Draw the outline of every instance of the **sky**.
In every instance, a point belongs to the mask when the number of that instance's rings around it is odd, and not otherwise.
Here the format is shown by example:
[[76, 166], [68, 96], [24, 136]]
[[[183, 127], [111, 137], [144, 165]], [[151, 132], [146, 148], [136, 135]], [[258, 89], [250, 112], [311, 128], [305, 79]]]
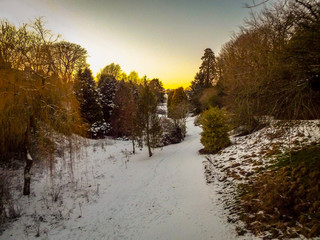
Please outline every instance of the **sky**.
[[187, 87], [193, 79], [201, 64], [201, 59], [205, 48], [211, 48], [217, 56], [221, 48], [239, 28], [243, 23], [244, 18], [249, 16], [250, 10], [244, 7], [245, 3], [252, 3], [252, 0], [0, 0], [0, 18], [9, 20], [13, 24], [29, 23], [37, 17], [43, 16], [46, 23], [46, 27], [56, 34], [61, 34], [63, 40], [79, 44], [88, 51], [88, 62], [95, 76], [104, 66], [113, 62], [120, 65], [127, 74], [134, 70], [139, 73], [140, 78], [145, 75], [149, 78], [159, 78], [166, 88]]

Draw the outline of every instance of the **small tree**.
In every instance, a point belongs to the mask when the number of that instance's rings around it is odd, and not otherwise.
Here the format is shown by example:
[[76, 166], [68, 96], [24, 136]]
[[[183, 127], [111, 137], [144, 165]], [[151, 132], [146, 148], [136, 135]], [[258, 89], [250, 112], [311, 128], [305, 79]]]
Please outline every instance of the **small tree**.
[[187, 96], [183, 88], [181, 87], [176, 89], [169, 92], [167, 105], [168, 113], [168, 117], [173, 119], [174, 125], [174, 131], [177, 136], [177, 138], [181, 140], [184, 139], [186, 131], [186, 118], [188, 110], [188, 101]]
[[161, 127], [160, 129], [159, 119], [157, 115], [157, 99], [155, 95], [151, 90], [145, 77], [144, 83], [141, 90], [138, 102], [138, 118], [140, 122], [141, 127], [142, 128], [145, 136], [146, 144], [148, 146], [149, 156], [150, 157], [152, 156], [151, 147], [155, 147], [161, 135]]
[[207, 111], [203, 112], [200, 118], [200, 122], [202, 126], [203, 131], [201, 134], [201, 142], [204, 146], [204, 149], [209, 152], [215, 153], [226, 147], [230, 144], [230, 140], [228, 134], [229, 128], [227, 124], [227, 119], [226, 112], [222, 109], [215, 107], [210, 107]]
[[175, 119], [181, 119], [186, 117], [186, 115], [188, 107], [188, 99], [186, 94], [183, 88], [181, 87], [179, 88], [178, 88], [169, 92], [167, 105], [168, 111], [168, 117]]

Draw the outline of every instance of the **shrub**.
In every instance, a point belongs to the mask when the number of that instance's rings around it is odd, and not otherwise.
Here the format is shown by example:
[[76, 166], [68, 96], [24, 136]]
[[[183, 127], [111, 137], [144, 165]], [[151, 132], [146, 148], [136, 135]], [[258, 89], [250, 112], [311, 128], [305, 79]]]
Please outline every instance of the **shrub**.
[[200, 118], [200, 122], [202, 126], [203, 131], [201, 134], [201, 142], [204, 146], [204, 151], [215, 153], [231, 144], [228, 134], [229, 128], [227, 123], [227, 119], [226, 112], [222, 109], [215, 107], [211, 107], [203, 113]]
[[175, 122], [171, 119], [169, 118], [162, 118], [160, 123], [163, 131], [162, 140], [162, 145], [165, 146], [172, 144], [180, 143], [184, 138], [186, 133], [186, 130], [185, 123], [181, 123]]

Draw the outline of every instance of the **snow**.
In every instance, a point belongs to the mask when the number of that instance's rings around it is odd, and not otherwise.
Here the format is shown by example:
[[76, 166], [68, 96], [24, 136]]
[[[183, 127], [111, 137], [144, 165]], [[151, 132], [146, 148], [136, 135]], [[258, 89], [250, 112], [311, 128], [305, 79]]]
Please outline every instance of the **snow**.
[[105, 139], [101, 140], [88, 140], [75, 155], [73, 159], [67, 155], [63, 158], [59, 158], [52, 178], [47, 174], [39, 174], [36, 166], [33, 171], [31, 190], [34, 194], [29, 197], [16, 195], [22, 216], [16, 221], [1, 235], [0, 239], [148, 239], [253, 239], [253, 236], [238, 237], [234, 226], [228, 222], [223, 207], [215, 189], [206, 183], [203, 166], [204, 156], [199, 156], [198, 151], [202, 146], [200, 142], [200, 128], [193, 125], [194, 118], [187, 118], [187, 124], [188, 134], [183, 142], [154, 150], [154, 155], [149, 159], [146, 148], [134, 155], [130, 155], [131, 141], [125, 141]]
[[21, 194], [23, 169], [12, 171], [15, 181], [12, 187], [16, 204], [15, 208], [22, 215], [0, 235], [0, 240], [22, 239], [179, 239], [261, 239], [248, 234], [238, 237], [235, 228], [242, 225], [237, 220], [235, 196], [238, 184], [248, 181], [257, 168], [264, 166], [271, 160], [264, 155], [275, 146], [279, 146], [279, 150], [284, 151], [295, 146], [296, 139], [300, 145], [320, 141], [320, 120], [301, 121], [293, 128], [283, 126], [277, 127], [278, 123], [274, 121], [270, 126], [247, 136], [232, 138], [233, 144], [219, 154], [204, 156], [198, 155], [198, 150], [203, 147], [200, 142], [201, 128], [193, 125], [194, 118], [187, 118], [187, 136], [183, 142], [154, 150], [154, 155], [149, 159], [146, 147], [135, 155], [131, 154], [131, 142], [111, 139], [89, 140], [80, 140], [82, 146], [70, 156], [66, 150], [63, 157], [58, 157], [52, 176], [43, 164], [37, 163], [32, 169], [32, 178], [31, 195], [27, 197]]
[[[269, 157], [267, 152], [271, 152], [275, 149], [278, 149], [278, 153], [272, 154], [278, 154], [301, 148], [303, 146], [309, 145], [320, 141], [320, 120], [310, 120], [296, 121], [292, 123], [276, 120], [272, 120], [269, 126], [246, 136], [236, 137], [231, 137], [232, 145], [224, 149], [218, 154], [206, 156], [207, 160], [205, 163], [205, 171], [208, 183], [215, 189], [218, 194], [218, 204], [223, 205], [225, 210], [224, 213], [230, 222], [234, 222], [239, 226], [243, 228], [243, 223], [239, 221], [238, 210], [238, 203], [236, 197], [239, 184], [248, 183], [251, 181], [253, 176], [261, 170], [265, 170], [267, 166], [273, 164], [274, 155]], [[261, 238], [265, 237], [268, 233], [264, 235], [258, 236]], [[260, 210], [257, 214], [264, 214]]]

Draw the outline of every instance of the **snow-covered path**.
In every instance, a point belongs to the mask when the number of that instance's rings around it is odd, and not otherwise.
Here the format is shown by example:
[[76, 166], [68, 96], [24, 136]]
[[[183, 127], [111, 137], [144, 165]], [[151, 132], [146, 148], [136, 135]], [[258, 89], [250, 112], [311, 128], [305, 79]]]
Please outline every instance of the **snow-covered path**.
[[189, 118], [188, 125], [188, 135], [184, 142], [166, 147], [162, 150], [156, 150], [153, 157], [149, 158], [144, 151], [131, 158], [126, 167], [115, 164], [107, 171], [105, 179], [101, 183], [101, 193], [96, 203], [85, 206], [82, 210], [82, 217], [67, 222], [65, 229], [53, 235], [49, 235], [50, 239], [234, 239], [236, 235], [235, 231], [219, 217], [218, 208], [214, 203], [213, 192], [207, 184], [204, 177], [202, 159], [197, 153], [201, 146], [199, 139], [200, 128], [193, 126], [193, 121]]
[[[215, 191], [212, 186], [208, 186], [205, 179], [203, 164], [204, 157], [199, 155], [198, 151], [202, 146], [200, 142], [200, 128], [193, 125], [193, 118], [189, 118], [187, 122], [187, 136], [183, 142], [178, 144], [167, 146], [162, 149], [155, 149], [153, 156], [149, 159], [146, 148], [134, 155], [128, 155], [132, 144], [128, 141], [114, 141], [109, 139], [89, 141], [87, 146], [83, 147], [82, 156], [78, 154], [77, 159], [74, 163], [74, 174], [73, 179], [70, 183], [70, 172], [62, 167], [61, 173], [56, 176], [55, 183], [61, 186], [61, 204], [46, 200], [43, 196], [51, 191], [49, 176], [34, 179], [32, 188], [34, 192], [34, 197], [30, 199], [21, 196], [22, 206], [30, 206], [24, 210], [23, 216], [1, 235], [0, 239], [49, 239], [58, 240], [72, 239], [76, 240], [103, 239], [128, 239], [145, 240], [161, 239], [165, 240], [212, 239], [223, 240], [238, 239], [234, 226], [227, 222]], [[35, 238], [35, 230], [39, 225], [40, 237]]]

